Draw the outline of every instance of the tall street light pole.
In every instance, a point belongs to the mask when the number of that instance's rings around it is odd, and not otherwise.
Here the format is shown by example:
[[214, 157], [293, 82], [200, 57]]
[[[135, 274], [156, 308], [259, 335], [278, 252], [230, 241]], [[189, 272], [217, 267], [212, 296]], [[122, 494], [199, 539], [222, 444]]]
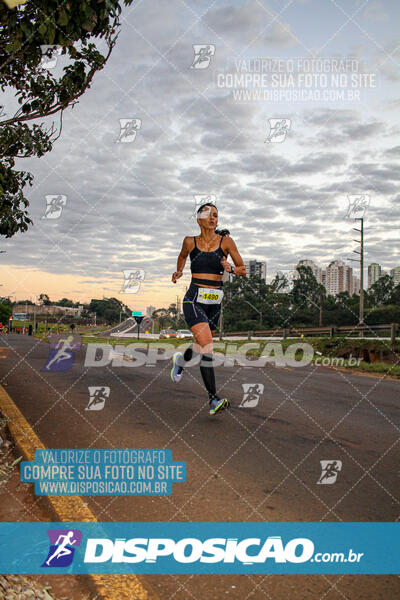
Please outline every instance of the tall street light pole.
[[360, 259], [360, 325], [364, 325], [364, 220], [363, 218], [360, 219], [361, 229], [360, 231], [361, 235]]
[[321, 283], [320, 292], [320, 297], [319, 316], [319, 326], [322, 327], [323, 319], [323, 292], [322, 285]]
[[[359, 218], [354, 219], [360, 221], [360, 229], [356, 228], [352, 229], [360, 233], [360, 240], [353, 240], [360, 244], [360, 250], [355, 250], [353, 251], [359, 255], [360, 273], [360, 294], [359, 317], [359, 325], [364, 325], [364, 221], [363, 217]], [[354, 259], [347, 259], [353, 262], [358, 262], [358, 260]]]

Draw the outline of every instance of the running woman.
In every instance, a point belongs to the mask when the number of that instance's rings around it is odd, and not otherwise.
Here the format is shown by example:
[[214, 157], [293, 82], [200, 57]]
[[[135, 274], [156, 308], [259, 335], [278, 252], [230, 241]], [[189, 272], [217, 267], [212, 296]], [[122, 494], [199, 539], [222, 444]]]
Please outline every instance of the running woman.
[[[186, 236], [183, 241], [182, 248], [177, 260], [177, 270], [172, 276], [172, 282], [176, 283], [182, 275], [187, 257], [190, 256], [191, 264], [192, 280], [183, 300], [183, 311], [187, 324], [194, 336], [194, 343], [186, 349], [185, 354], [178, 352], [174, 354], [171, 375], [172, 381], [177, 382], [181, 381], [184, 365], [197, 355], [201, 353], [200, 370], [204, 384], [209, 396], [209, 413], [213, 415], [229, 406], [229, 401], [225, 398], [220, 398], [216, 393], [215, 375], [212, 359], [213, 344], [212, 337], [216, 331], [221, 311], [221, 304], [223, 296], [222, 284], [222, 276], [225, 271], [237, 275], [246, 276], [246, 270], [235, 243], [229, 236], [229, 230], [220, 231], [216, 229], [218, 221], [218, 211], [215, 205], [211, 203], [201, 205], [197, 212], [197, 219], [201, 232], [198, 237]], [[230, 254], [235, 266], [228, 263], [227, 258]]]

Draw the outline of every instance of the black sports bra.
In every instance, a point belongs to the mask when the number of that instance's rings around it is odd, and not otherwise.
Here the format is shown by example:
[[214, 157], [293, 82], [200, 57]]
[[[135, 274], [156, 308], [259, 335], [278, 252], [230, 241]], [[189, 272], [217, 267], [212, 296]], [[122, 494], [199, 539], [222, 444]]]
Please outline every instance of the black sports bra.
[[220, 262], [226, 255], [221, 246], [223, 236], [221, 236], [219, 247], [213, 251], [201, 251], [197, 246], [196, 241], [196, 237], [193, 238], [195, 246], [190, 253], [191, 264], [190, 268], [192, 273], [223, 274], [224, 270]]

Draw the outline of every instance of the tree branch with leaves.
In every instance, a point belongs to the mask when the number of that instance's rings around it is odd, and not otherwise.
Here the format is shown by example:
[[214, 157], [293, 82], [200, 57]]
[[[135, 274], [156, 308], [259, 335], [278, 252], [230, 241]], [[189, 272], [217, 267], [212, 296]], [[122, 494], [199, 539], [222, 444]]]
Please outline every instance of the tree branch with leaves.
[[[0, 2], [0, 86], [3, 92], [13, 90], [20, 107], [13, 115], [3, 114], [0, 119], [0, 234], [10, 238], [19, 231], [24, 232], [33, 223], [28, 214], [29, 201], [24, 194], [26, 184], [32, 186], [33, 178], [32, 174], [14, 169], [16, 159], [34, 156], [40, 157], [52, 150], [53, 144], [61, 135], [63, 110], [74, 106], [90, 86], [96, 73], [105, 66], [117, 41], [122, 4], [130, 5], [134, 0], [89, 0], [78, 2], [69, 1], [61, 3], [57, 0], [34, 0], [10, 10], [4, 3]], [[57, 78], [54, 71], [43, 66], [44, 57], [50, 57], [54, 47], [59, 48], [63, 62], [69, 62], [63, 68], [61, 76]], [[53, 124], [46, 129], [44, 123], [35, 123], [30, 127], [27, 122], [48, 117], [57, 114], [61, 115], [58, 131]], [[104, 56], [93, 42], [105, 38], [107, 51]]]

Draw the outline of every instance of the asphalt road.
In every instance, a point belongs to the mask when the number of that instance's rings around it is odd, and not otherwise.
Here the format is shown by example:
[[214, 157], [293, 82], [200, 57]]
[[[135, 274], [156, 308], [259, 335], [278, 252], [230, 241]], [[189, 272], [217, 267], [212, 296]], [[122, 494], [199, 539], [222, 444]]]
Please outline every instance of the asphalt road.
[[[170, 497], [89, 497], [85, 498], [98, 521], [396, 521], [399, 516], [400, 381], [377, 377], [355, 375], [331, 368], [310, 366], [294, 368], [216, 367], [218, 392], [231, 400], [231, 409], [210, 417], [198, 366], [186, 370], [180, 384], [173, 384], [169, 377], [170, 361], [160, 361], [153, 367], [133, 367], [128, 360], [125, 367], [84, 367], [86, 346], [80, 350], [71, 369], [63, 373], [45, 373], [41, 371], [48, 357], [48, 344], [16, 334], [1, 338], [0, 381], [47, 448], [170, 448], [174, 459], [187, 463], [187, 482], [175, 484]], [[252, 576], [172, 576], [144, 576], [165, 600], [210, 599], [318, 599], [322, 596], [328, 600], [343, 598], [368, 600], [400, 596], [400, 578], [396, 576]], [[108, 386], [111, 393], [102, 410], [87, 412], [89, 386]], [[243, 399], [242, 383], [264, 384], [264, 391], [255, 408], [239, 407]], [[316, 484], [321, 476], [321, 460], [342, 461], [342, 468], [333, 485]]]

